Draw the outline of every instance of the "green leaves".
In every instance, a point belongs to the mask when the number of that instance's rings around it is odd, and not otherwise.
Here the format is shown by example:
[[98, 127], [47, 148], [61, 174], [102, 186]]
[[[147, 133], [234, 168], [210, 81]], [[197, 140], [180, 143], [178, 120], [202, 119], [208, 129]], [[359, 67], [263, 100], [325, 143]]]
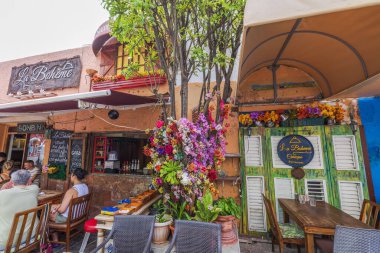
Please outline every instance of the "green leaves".
[[179, 183], [179, 181], [177, 177], [177, 172], [180, 171], [181, 171], [181, 167], [180, 163], [176, 161], [171, 160], [169, 161], [164, 163], [161, 168], [160, 173], [160, 177], [167, 183], [171, 185], [178, 185]]
[[240, 219], [241, 215], [241, 210], [240, 206], [237, 205], [234, 198], [230, 197], [228, 198], [220, 198], [216, 203], [217, 207], [221, 209], [220, 215], [224, 216], [228, 216], [231, 215], [238, 219]]
[[200, 202], [198, 199], [196, 203], [195, 220], [205, 222], [212, 222], [217, 219], [218, 216], [221, 210], [221, 209], [213, 205], [213, 200], [211, 192], [208, 189]]

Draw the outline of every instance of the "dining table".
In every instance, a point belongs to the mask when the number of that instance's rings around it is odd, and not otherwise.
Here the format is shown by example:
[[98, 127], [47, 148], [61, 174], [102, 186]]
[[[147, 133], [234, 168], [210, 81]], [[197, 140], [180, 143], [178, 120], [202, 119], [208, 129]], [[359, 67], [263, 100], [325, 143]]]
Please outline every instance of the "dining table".
[[307, 253], [314, 253], [314, 235], [326, 235], [330, 236], [335, 234], [335, 229], [337, 225], [350, 227], [371, 229], [371, 227], [341, 210], [323, 201], [317, 201], [316, 206], [312, 206], [308, 203], [301, 204], [299, 201], [292, 199], [278, 199], [280, 205], [284, 213], [284, 222], [288, 223], [290, 219], [297, 223], [300, 228], [302, 228], [305, 234], [305, 247]]
[[41, 190], [38, 196], [38, 205], [43, 205], [48, 203], [51, 204], [57, 204], [61, 203], [62, 198], [64, 194], [64, 192], [53, 190]]

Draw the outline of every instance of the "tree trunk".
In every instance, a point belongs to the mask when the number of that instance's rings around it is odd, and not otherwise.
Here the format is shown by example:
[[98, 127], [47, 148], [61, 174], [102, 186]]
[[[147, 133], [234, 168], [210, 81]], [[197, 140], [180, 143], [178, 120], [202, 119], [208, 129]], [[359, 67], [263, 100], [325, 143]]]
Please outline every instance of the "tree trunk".
[[182, 76], [181, 83], [181, 117], [183, 118], [187, 118], [188, 112], [188, 82], [187, 78], [183, 77]]
[[173, 80], [168, 80], [169, 86], [170, 105], [170, 114], [173, 119], [176, 119], [176, 113], [175, 100], [176, 102], [175, 95], [175, 89]]

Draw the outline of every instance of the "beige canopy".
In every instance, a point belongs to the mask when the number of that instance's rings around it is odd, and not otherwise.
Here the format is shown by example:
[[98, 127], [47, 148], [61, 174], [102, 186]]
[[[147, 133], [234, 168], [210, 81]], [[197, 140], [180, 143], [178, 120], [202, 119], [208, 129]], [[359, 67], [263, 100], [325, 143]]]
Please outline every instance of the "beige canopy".
[[270, 68], [273, 74], [274, 92], [275, 100], [277, 91], [276, 78], [276, 69], [281, 65], [297, 68], [307, 73], [317, 82], [324, 98], [342, 96], [346, 97], [369, 96], [380, 95], [380, 0], [248, 0], [245, 10], [243, 38], [238, 79], [239, 83], [244, 82], [251, 74], [260, 69], [266, 67]]

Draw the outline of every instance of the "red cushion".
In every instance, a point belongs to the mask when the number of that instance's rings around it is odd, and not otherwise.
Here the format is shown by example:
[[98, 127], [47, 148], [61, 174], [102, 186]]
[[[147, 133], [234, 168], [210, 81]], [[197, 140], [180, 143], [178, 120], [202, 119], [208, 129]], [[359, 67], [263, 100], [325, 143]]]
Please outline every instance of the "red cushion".
[[84, 225], [84, 231], [90, 233], [97, 233], [97, 229], [95, 228], [97, 224], [97, 220], [96, 220], [92, 218], [92, 219], [87, 220]]

